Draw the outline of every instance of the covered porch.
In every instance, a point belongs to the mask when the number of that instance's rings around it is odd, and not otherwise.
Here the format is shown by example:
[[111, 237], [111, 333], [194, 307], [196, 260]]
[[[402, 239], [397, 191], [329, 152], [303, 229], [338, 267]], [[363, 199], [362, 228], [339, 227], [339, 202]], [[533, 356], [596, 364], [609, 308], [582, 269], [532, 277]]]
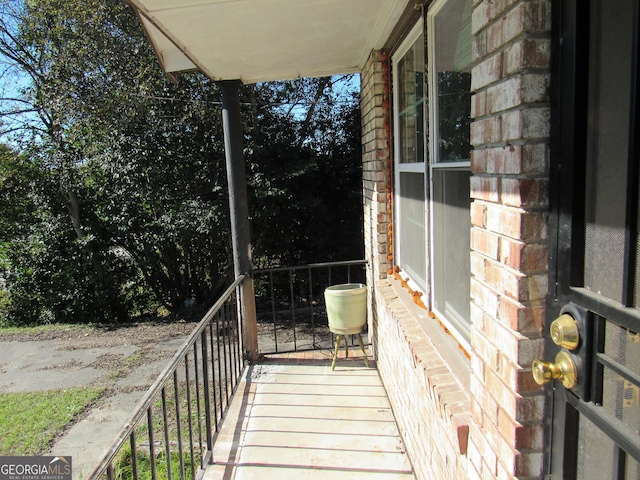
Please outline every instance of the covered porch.
[[[243, 275], [232, 284], [203, 318], [141, 400], [112, 443], [85, 479], [144, 478], [216, 479], [325, 478], [413, 478], [411, 462], [405, 450], [386, 390], [383, 384], [365, 330], [363, 351], [355, 335], [348, 335], [348, 348], [341, 346], [333, 369], [334, 345], [333, 336], [328, 328], [323, 293], [328, 285], [359, 281], [364, 261], [350, 261], [252, 272], [260, 291], [248, 303], [258, 305], [257, 342], [260, 346], [258, 359], [250, 362], [245, 342], [245, 286], [249, 280]], [[276, 294], [286, 290], [285, 297]], [[287, 304], [288, 310], [277, 310]]]
[[[332, 371], [332, 346], [315, 339], [314, 295], [321, 298], [323, 288], [315, 288], [309, 276], [309, 304], [312, 329], [311, 350], [265, 355], [260, 342], [260, 304], [252, 269], [250, 227], [238, 89], [241, 84], [359, 72], [366, 63], [372, 50], [381, 49], [404, 13], [415, 9], [411, 2], [390, 0], [320, 1], [277, 0], [273, 2], [201, 0], [186, 5], [178, 1], [127, 0], [137, 14], [166, 74], [176, 81], [181, 73], [197, 70], [219, 83], [222, 95], [227, 173], [229, 188], [235, 281], [208, 313], [145, 396], [113, 444], [87, 478], [116, 478], [123, 469], [131, 469], [131, 478], [143, 477], [139, 471], [148, 460], [151, 478], [374, 478], [413, 478], [411, 464], [403, 446], [388, 397], [374, 362], [368, 368], [358, 347], [353, 347], [349, 359], [342, 348], [336, 369]], [[372, 278], [366, 273], [370, 293]], [[293, 345], [298, 341], [294, 326]], [[373, 316], [369, 302], [369, 323]], [[375, 353], [368, 347], [369, 359]]]
[[259, 364], [250, 366], [245, 372], [219, 432], [214, 439], [212, 463], [206, 467], [203, 479], [208, 480], [237, 479], [273, 479], [292, 478], [315, 479], [339, 478], [396, 479], [413, 479], [411, 466], [400, 437], [387, 396], [374, 364], [368, 369], [357, 351], [347, 359], [342, 349], [336, 369], [331, 371], [331, 354], [327, 349], [312, 351], [270, 355]]

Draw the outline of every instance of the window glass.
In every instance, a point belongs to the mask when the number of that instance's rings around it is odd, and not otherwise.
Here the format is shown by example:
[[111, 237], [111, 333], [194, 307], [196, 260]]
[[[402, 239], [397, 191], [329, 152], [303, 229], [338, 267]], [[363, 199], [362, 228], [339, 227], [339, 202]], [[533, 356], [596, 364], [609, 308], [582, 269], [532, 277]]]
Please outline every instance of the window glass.
[[[409, 278], [411, 287], [430, 294], [429, 306], [462, 344], [468, 346], [470, 326], [470, 217], [469, 212], [471, 76], [471, 0], [435, 0], [427, 13], [427, 27], [417, 24], [393, 57], [395, 148], [395, 231], [396, 262]], [[429, 107], [429, 126], [425, 116], [427, 103]], [[425, 148], [427, 144], [430, 158], [428, 163]], [[426, 93], [432, 97], [427, 102]]]
[[399, 163], [405, 163], [424, 162], [424, 114], [423, 109], [424, 97], [423, 93], [424, 67], [424, 39], [421, 33], [419, 37], [397, 63], [398, 114], [399, 130], [400, 136], [398, 140], [399, 144]]
[[425, 201], [425, 189], [424, 174], [410, 173], [400, 173], [400, 189], [402, 193], [399, 197], [399, 209], [402, 213], [402, 218], [400, 224], [400, 232], [402, 255], [400, 261], [400, 266], [422, 289], [426, 289], [426, 256]]
[[429, 91], [437, 95], [437, 101], [430, 102], [432, 124], [436, 128], [430, 128], [430, 145], [432, 156], [430, 175], [432, 189], [431, 214], [432, 276], [433, 280], [432, 299], [432, 308], [460, 342], [468, 344], [470, 336], [470, 186], [469, 181], [470, 177], [471, 43], [471, 0], [442, 0], [434, 2], [428, 12], [429, 48]]
[[395, 193], [396, 223], [395, 227], [396, 263], [409, 275], [414, 287], [426, 290], [427, 266], [427, 226], [425, 189], [426, 183], [425, 146], [425, 121], [424, 100], [425, 56], [423, 27], [421, 23], [411, 31], [398, 52], [393, 57], [394, 93], [395, 155], [396, 162]]
[[448, 319], [450, 323], [458, 329], [464, 337], [469, 337], [470, 299], [470, 193], [469, 185], [470, 173], [469, 169], [435, 169], [433, 173], [434, 196], [433, 203], [433, 240], [436, 254], [434, 256], [434, 308]]
[[471, 4], [470, 0], [448, 0], [433, 18], [435, 67], [436, 69], [434, 90], [437, 89], [438, 156], [437, 162], [452, 162], [469, 161], [470, 144], [471, 70]]

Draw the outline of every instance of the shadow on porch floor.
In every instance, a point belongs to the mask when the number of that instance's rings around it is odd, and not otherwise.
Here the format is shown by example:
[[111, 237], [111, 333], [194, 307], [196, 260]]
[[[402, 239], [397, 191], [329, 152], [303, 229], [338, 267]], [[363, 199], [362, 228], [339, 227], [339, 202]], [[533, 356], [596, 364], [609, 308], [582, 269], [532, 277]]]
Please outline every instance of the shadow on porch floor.
[[331, 352], [327, 350], [271, 355], [260, 364], [251, 366], [244, 375], [214, 444], [213, 457], [215, 463], [207, 468], [203, 480], [234, 479], [327, 479], [331, 478], [412, 479], [411, 466], [403, 447], [389, 403], [374, 362], [367, 368], [358, 349], [353, 348], [346, 359], [342, 349], [335, 371], [331, 371]]

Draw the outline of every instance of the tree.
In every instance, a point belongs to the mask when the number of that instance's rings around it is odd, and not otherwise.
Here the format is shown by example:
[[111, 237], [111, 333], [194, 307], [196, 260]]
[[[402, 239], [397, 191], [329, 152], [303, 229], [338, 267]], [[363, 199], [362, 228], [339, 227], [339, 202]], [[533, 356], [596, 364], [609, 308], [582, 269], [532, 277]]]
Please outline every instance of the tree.
[[266, 259], [266, 265], [294, 265], [322, 261], [362, 258], [364, 252], [362, 231], [360, 131], [358, 95], [350, 88], [351, 76], [300, 80], [276, 83], [257, 85], [253, 104], [254, 126], [248, 144], [254, 237], [255, 256], [258, 261]]
[[[140, 283], [147, 283], [159, 303], [175, 308], [192, 297], [208, 302], [219, 287], [226, 266], [228, 229], [220, 198], [224, 198], [224, 171], [219, 168], [222, 157], [216, 87], [199, 75], [188, 76], [178, 88], [162, 74], [134, 15], [122, 2], [48, 0], [36, 2], [4, 2], [0, 30], [0, 52], [11, 66], [3, 72], [5, 99], [1, 113], [6, 130], [25, 153], [46, 171], [51, 185], [44, 201], [56, 222], [55, 236], [50, 230], [47, 238], [59, 239], [46, 245], [47, 250], [54, 249], [59, 258], [66, 258], [68, 276], [76, 276], [89, 292], [84, 296], [75, 291], [72, 296], [108, 310], [108, 316], [125, 319], [131, 309], [121, 284], [131, 285], [130, 291], [139, 290]], [[135, 265], [138, 272], [126, 281], [113, 274], [123, 263]], [[23, 73], [19, 89], [7, 88], [16, 69]], [[54, 309], [54, 318], [64, 316], [69, 309]], [[61, 289], [70, 283], [57, 281]], [[78, 305], [75, 311], [90, 310]]]
[[[173, 310], [193, 301], [209, 305], [226, 285], [232, 273], [229, 224], [219, 94], [217, 86], [199, 73], [185, 74], [176, 85], [163, 75], [133, 12], [120, 0], [0, 0], [0, 58], [5, 59], [0, 81], [4, 99], [0, 106], [1, 131], [18, 149], [20, 164], [7, 163], [20, 181], [9, 188], [11, 196], [23, 189], [28, 203], [17, 203], [7, 217], [7, 248], [4, 254], [11, 271], [9, 284], [14, 321], [91, 321], [129, 318], [133, 314], [151, 311], [160, 304]], [[246, 154], [250, 176], [255, 256], [260, 261], [292, 265], [312, 261], [361, 257], [361, 234], [349, 234], [361, 221], [358, 99], [337, 82], [348, 82], [348, 77], [339, 77], [243, 86]]]

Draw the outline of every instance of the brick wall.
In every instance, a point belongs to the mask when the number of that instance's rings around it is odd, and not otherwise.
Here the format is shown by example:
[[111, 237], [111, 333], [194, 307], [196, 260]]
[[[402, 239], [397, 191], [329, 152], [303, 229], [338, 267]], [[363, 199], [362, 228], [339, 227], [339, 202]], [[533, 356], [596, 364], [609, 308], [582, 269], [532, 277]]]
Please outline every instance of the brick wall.
[[[362, 126], [363, 174], [364, 225], [365, 239], [365, 257], [368, 261], [367, 272], [367, 281], [370, 297], [375, 297], [375, 291], [372, 287], [378, 279], [386, 278], [387, 272], [391, 268], [389, 230], [391, 219], [388, 207], [388, 196], [390, 192], [390, 157], [388, 133], [389, 129], [388, 106], [388, 72], [383, 61], [383, 55], [379, 52], [374, 52], [369, 62], [361, 74], [361, 104]], [[372, 306], [374, 302], [369, 302], [368, 318], [370, 338], [375, 350], [377, 343], [375, 322], [376, 318]]]
[[475, 66], [472, 72], [472, 115], [475, 119], [471, 128], [472, 151], [471, 206], [471, 278], [472, 350], [471, 405], [473, 418], [469, 441], [469, 478], [536, 478], [542, 475], [544, 397], [541, 390], [533, 381], [530, 371], [531, 361], [543, 355], [544, 298], [547, 291], [547, 242], [549, 109], [550, 0], [473, 0], [472, 30]]
[[390, 227], [392, 220], [389, 210], [389, 186], [391, 182], [389, 140], [389, 85], [387, 58], [379, 52], [373, 52], [361, 75], [361, 103], [363, 123], [363, 156], [365, 231], [365, 250], [368, 261], [368, 284], [372, 300], [369, 306], [369, 331], [376, 348], [377, 367], [388, 394], [402, 436], [417, 479], [466, 479], [468, 470], [467, 449], [469, 426], [471, 417], [469, 396], [452, 373], [431, 340], [423, 331], [416, 316], [405, 307], [411, 300], [402, 301], [386, 278], [391, 265]]
[[407, 305], [410, 300], [401, 300], [396, 289], [387, 281], [381, 281], [376, 284], [379, 346], [377, 358], [377, 366], [392, 405], [398, 426], [417, 479], [468, 479], [468, 443], [469, 425], [471, 417], [469, 396], [439, 352], [438, 347], [423, 330], [415, 314], [408, 310]]
[[455, 375], [415, 314], [398, 297], [398, 293], [384, 277], [392, 264], [389, 230], [392, 223], [388, 200], [392, 177], [389, 168], [390, 143], [388, 75], [385, 55], [374, 51], [362, 72], [363, 160], [366, 249], [370, 295], [369, 327], [376, 349], [377, 366], [388, 393], [417, 478], [476, 479], [538, 478], [542, 477], [545, 397], [531, 377], [530, 366], [533, 359], [543, 356], [544, 299], [547, 291], [548, 231], [549, 124], [550, 0], [469, 0], [473, 2], [472, 26], [474, 65], [472, 73], [472, 116], [471, 139], [474, 147], [471, 160], [471, 312], [472, 320], [469, 387]]

